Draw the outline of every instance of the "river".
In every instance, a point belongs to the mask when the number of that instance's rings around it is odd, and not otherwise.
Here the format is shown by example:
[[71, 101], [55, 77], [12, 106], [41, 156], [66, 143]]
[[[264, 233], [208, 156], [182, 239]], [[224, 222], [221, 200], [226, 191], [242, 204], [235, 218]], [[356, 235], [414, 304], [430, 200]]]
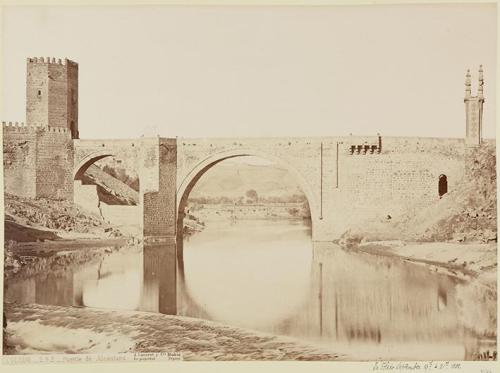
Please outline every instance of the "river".
[[[185, 239], [183, 259], [176, 286], [171, 286], [176, 279], [164, 270], [170, 261], [162, 259], [163, 246], [145, 247], [142, 253], [112, 253], [99, 263], [85, 266], [78, 269], [39, 274], [27, 279], [19, 279], [9, 284], [5, 299], [18, 302], [149, 311], [157, 312], [169, 307], [176, 297], [178, 314], [217, 321], [227, 324], [305, 340], [360, 359], [394, 359], [457, 360], [468, 359], [481, 343], [467, 328], [467, 312], [460, 297], [467, 283], [446, 275], [433, 273], [427, 268], [393, 258], [345, 251], [331, 243], [311, 243], [311, 227], [303, 221], [248, 220], [231, 222], [207, 222], [205, 230]], [[477, 307], [482, 307], [478, 298]]]

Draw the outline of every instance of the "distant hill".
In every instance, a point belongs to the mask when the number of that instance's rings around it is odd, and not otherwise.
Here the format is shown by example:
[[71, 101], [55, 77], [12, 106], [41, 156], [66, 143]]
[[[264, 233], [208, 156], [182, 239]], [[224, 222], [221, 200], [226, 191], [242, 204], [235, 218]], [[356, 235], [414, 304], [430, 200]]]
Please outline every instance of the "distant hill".
[[222, 162], [206, 172], [200, 179], [191, 192], [190, 198], [208, 197], [210, 198], [227, 197], [232, 199], [240, 197], [245, 195], [247, 191], [252, 189], [256, 191], [259, 197], [286, 197], [298, 194], [303, 194], [295, 178], [285, 169], [272, 165], [257, 165], [241, 163], [228, 163]]

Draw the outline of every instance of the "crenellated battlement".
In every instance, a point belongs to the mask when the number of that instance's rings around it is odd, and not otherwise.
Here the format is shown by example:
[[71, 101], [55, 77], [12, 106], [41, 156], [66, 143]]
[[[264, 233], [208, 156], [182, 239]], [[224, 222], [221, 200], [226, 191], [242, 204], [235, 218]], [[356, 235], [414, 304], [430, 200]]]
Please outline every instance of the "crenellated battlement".
[[27, 63], [38, 64], [54, 64], [67, 66], [68, 65], [78, 65], [77, 63], [66, 58], [62, 59], [61, 58], [47, 57], [31, 57], [27, 58]]
[[381, 153], [382, 149], [382, 139], [380, 135], [367, 137], [362, 138], [358, 137], [351, 137], [347, 139], [343, 142], [348, 154], [352, 155], [361, 154], [377, 154]]
[[41, 132], [60, 133], [65, 134], [69, 133], [69, 129], [58, 127], [44, 127], [36, 124], [32, 125], [28, 125], [24, 122], [10, 122], [2, 121], [2, 124], [4, 131], [17, 132], [34, 132], [38, 131]]
[[67, 128], [55, 127], [43, 127], [42, 130], [46, 131], [44, 132], [61, 133], [67, 134], [70, 132]]
[[2, 121], [2, 125], [4, 133], [5, 135], [5, 132], [22, 132], [27, 133], [36, 132], [37, 127], [28, 125], [24, 122], [8, 122]]
[[2, 125], [4, 126], [15, 127], [24, 127], [26, 126], [25, 122], [14, 122], [8, 121], [10, 122], [2, 121]]

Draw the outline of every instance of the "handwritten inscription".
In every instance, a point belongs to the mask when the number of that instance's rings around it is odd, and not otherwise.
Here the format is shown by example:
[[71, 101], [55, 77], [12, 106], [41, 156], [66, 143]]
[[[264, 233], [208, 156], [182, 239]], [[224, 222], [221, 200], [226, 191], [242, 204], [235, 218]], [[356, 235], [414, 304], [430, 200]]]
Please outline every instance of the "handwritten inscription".
[[430, 361], [408, 362], [397, 362], [382, 361], [378, 362], [375, 362], [372, 368], [372, 371], [420, 371], [424, 372], [440, 370], [461, 369], [462, 367], [461, 362], [440, 362]]

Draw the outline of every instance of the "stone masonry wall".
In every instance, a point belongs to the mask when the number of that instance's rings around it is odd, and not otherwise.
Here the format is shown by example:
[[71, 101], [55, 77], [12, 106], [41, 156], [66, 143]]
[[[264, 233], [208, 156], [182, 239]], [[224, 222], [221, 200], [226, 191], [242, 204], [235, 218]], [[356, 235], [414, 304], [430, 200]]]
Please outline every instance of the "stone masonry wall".
[[73, 200], [73, 183], [72, 179], [73, 159], [73, 145], [68, 131], [60, 128], [3, 124], [4, 174], [5, 192], [33, 198], [44, 197], [58, 199]]
[[68, 84], [67, 79], [67, 65], [48, 64], [48, 89], [49, 95], [48, 120], [51, 127], [68, 128], [67, 97]]
[[48, 126], [49, 98], [48, 64], [38, 63], [28, 63], [27, 65], [26, 108], [26, 120], [29, 125], [38, 126]]
[[48, 127], [37, 132], [36, 192], [36, 196], [56, 199], [73, 200], [73, 179], [72, 175], [73, 165], [73, 145], [70, 133], [65, 129]]
[[153, 236], [174, 238], [176, 234], [176, 227], [177, 223], [176, 218], [176, 187], [177, 165], [177, 147], [175, 139], [159, 139], [159, 162], [158, 166], [159, 170], [159, 192], [144, 193], [144, 236], [149, 237]]
[[36, 132], [35, 128], [17, 124], [3, 125], [3, 150], [4, 192], [34, 198], [36, 195], [36, 170], [35, 166], [36, 158]]
[[353, 225], [359, 225], [368, 220], [389, 218], [411, 209], [417, 210], [439, 199], [438, 184], [440, 175], [446, 175], [448, 184], [448, 192], [457, 189], [465, 174], [465, 147], [463, 139], [400, 138], [383, 138], [382, 152], [371, 154], [351, 154], [344, 148], [338, 159], [338, 187], [326, 194], [324, 201], [324, 208], [333, 218], [332, 236], [337, 236]]
[[78, 105], [79, 101], [78, 92], [78, 64], [71, 61], [67, 61], [67, 88], [68, 88], [66, 100], [67, 110], [67, 121], [73, 138], [79, 138], [78, 115]]

